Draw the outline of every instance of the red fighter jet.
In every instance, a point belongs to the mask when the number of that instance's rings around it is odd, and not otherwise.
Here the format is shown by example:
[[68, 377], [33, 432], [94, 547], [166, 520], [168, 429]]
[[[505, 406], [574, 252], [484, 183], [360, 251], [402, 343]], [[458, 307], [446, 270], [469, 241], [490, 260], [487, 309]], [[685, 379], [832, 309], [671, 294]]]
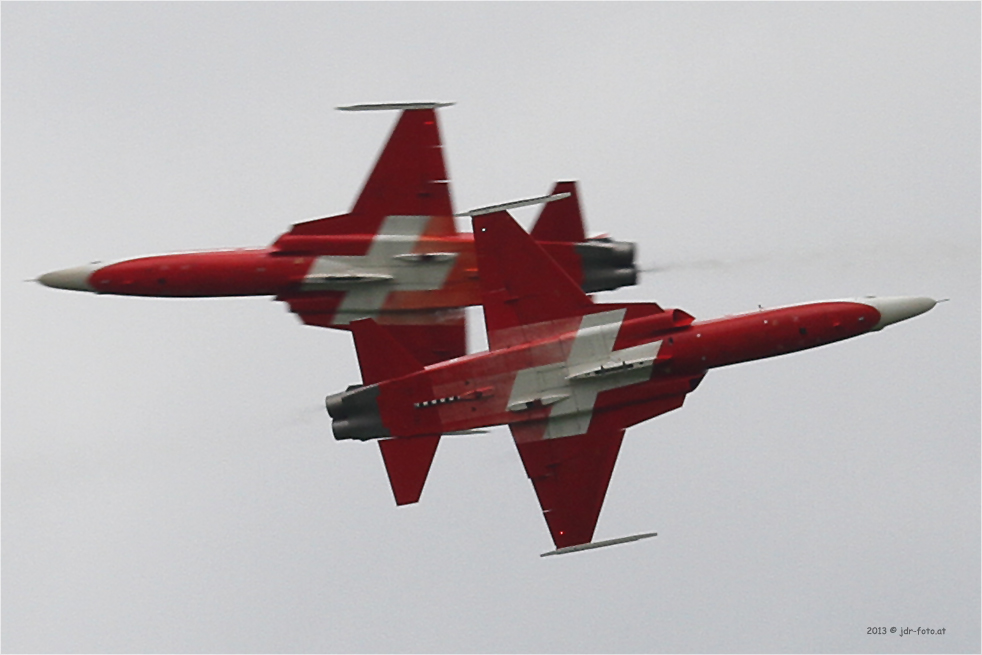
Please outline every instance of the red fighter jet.
[[[508, 424], [557, 548], [546, 556], [642, 539], [655, 533], [591, 542], [625, 428], [681, 407], [687, 394], [695, 390], [709, 369], [794, 352], [865, 334], [930, 310], [936, 301], [919, 297], [879, 298], [810, 303], [697, 322], [681, 309], [664, 309], [653, 303], [594, 303], [504, 211], [473, 218], [481, 291], [490, 351], [425, 367], [370, 319], [351, 324], [364, 384], [326, 398], [336, 439], [380, 440], [397, 504], [417, 502], [441, 434], [472, 432], [483, 427]], [[404, 451], [413, 451], [415, 458], [401, 457]]]
[[[306, 324], [347, 330], [352, 321], [371, 317], [384, 326], [425, 365], [466, 354], [464, 307], [481, 303], [472, 235], [457, 233], [435, 109], [453, 103], [405, 103], [341, 107], [345, 110], [401, 109], [402, 113], [350, 213], [299, 223], [268, 247], [173, 254], [138, 258], [109, 264], [94, 264], [46, 273], [37, 280], [50, 287], [122, 295], [174, 297], [273, 295], [288, 305]], [[558, 200], [544, 207], [531, 234], [585, 292], [607, 290], [637, 283], [633, 244], [602, 238], [586, 239], [574, 182], [557, 182], [552, 195]]]

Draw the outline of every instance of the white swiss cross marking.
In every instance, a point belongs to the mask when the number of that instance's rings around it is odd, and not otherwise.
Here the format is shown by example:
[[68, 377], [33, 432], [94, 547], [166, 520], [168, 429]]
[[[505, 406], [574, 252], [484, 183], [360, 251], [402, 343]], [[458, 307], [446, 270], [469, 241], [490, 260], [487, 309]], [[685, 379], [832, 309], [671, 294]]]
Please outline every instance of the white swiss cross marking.
[[596, 398], [600, 392], [646, 381], [651, 377], [651, 364], [657, 356], [662, 342], [657, 341], [615, 351], [613, 347], [621, 326], [626, 310], [621, 309], [584, 316], [570, 347], [566, 361], [524, 369], [518, 372], [509, 398], [508, 409], [517, 412], [545, 405], [551, 407], [544, 438], [556, 438], [582, 434], [588, 431]]
[[396, 291], [436, 290], [442, 288], [456, 261], [456, 253], [439, 253], [429, 257], [411, 257], [432, 216], [406, 216], [392, 215], [385, 218], [367, 253], [362, 256], [321, 256], [314, 261], [302, 284], [303, 290], [330, 290], [346, 292], [334, 319], [334, 325], [344, 325], [359, 319], [377, 317], [389, 294]]

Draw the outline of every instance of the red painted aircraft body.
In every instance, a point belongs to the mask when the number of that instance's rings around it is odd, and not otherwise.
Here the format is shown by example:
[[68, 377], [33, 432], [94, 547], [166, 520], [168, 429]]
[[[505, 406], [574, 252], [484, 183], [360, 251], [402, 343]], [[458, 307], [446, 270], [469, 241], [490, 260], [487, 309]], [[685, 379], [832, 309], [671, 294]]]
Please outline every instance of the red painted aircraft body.
[[664, 309], [653, 303], [595, 304], [505, 212], [473, 218], [489, 351], [424, 367], [370, 319], [352, 324], [364, 385], [327, 398], [336, 439], [379, 439], [397, 504], [417, 502], [441, 434], [466, 432], [489, 426], [508, 425], [540, 503], [557, 551], [564, 552], [633, 539], [590, 543], [624, 432], [628, 427], [681, 407], [686, 395], [695, 389], [709, 369], [807, 349], [861, 335], [929, 310], [936, 302], [927, 298], [881, 298], [813, 303], [701, 321], [678, 309]]
[[[269, 247], [169, 254], [71, 268], [42, 275], [38, 280], [47, 286], [109, 294], [166, 297], [198, 297], [272, 295], [284, 302], [308, 325], [347, 329], [352, 321], [371, 317], [383, 325], [423, 363], [434, 363], [466, 354], [464, 307], [481, 303], [472, 235], [456, 230], [434, 104], [389, 106], [404, 109], [350, 213], [299, 223]], [[567, 197], [544, 206], [531, 234], [587, 293], [637, 283], [633, 244], [586, 238], [574, 182], [562, 182], [555, 185], [554, 194], [569, 193]]]

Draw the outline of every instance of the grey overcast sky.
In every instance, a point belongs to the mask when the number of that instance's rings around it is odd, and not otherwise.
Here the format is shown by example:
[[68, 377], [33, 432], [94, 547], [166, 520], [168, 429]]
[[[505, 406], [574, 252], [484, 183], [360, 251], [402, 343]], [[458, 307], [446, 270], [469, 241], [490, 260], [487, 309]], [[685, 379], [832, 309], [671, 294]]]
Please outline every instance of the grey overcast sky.
[[[2, 7], [2, 401], [2, 649], [7, 652], [389, 652], [979, 652], [980, 637], [980, 3], [549, 3], [215, 3], [4, 3]], [[347, 212], [397, 115], [336, 113], [338, 104], [412, 100], [456, 101], [440, 115], [455, 207], [463, 209], [542, 194], [558, 179], [578, 179], [589, 229], [636, 242], [648, 272], [639, 286], [602, 295], [607, 300], [652, 300], [705, 318], [767, 306], [874, 294], [951, 297], [928, 314], [858, 339], [790, 356], [713, 371], [681, 410], [629, 429], [597, 529], [597, 539], [657, 530], [658, 539], [556, 558], [538, 558], [552, 543], [507, 430], [443, 440], [419, 505], [395, 508], [376, 445], [334, 442], [322, 397], [360, 380], [349, 334], [306, 327], [270, 299], [173, 300], [106, 297], [48, 289], [22, 280], [74, 264], [172, 251], [267, 244], [296, 221]], [[877, 626], [945, 629], [944, 635], [869, 635]], [[471, 349], [485, 348], [480, 310], [472, 310]], [[522, 209], [515, 216], [527, 226], [537, 210]]]

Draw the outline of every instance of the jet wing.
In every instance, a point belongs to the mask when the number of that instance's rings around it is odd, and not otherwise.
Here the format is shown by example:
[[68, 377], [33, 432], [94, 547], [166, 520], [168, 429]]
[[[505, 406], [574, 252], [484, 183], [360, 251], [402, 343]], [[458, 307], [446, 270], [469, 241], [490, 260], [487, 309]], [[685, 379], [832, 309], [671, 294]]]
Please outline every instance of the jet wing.
[[553, 540], [557, 549], [591, 542], [625, 430], [601, 430], [568, 437], [522, 442], [513, 427], [513, 435], [528, 476], [532, 482]]
[[[312, 254], [319, 256], [304, 280], [305, 288], [278, 296], [305, 324], [347, 330], [350, 322], [361, 318], [375, 318], [425, 366], [466, 355], [466, 320], [463, 310], [430, 311], [413, 309], [416, 296], [441, 283], [454, 264], [455, 258], [447, 253], [418, 253], [413, 244], [423, 237], [455, 236], [456, 230], [436, 111], [441, 102], [344, 107], [348, 110], [395, 109], [403, 110], [349, 214], [298, 223], [273, 246], [284, 253]], [[413, 278], [421, 290], [399, 290], [398, 281], [384, 271], [393, 266], [426, 271]], [[333, 288], [317, 289], [318, 284]]]
[[599, 313], [618, 308], [625, 308], [633, 315], [662, 313], [662, 308], [654, 303], [595, 303], [547, 252], [518, 225], [505, 210], [473, 217], [473, 228], [484, 316], [490, 350], [497, 350], [541, 338], [551, 337], [576, 328], [584, 315]]
[[426, 228], [426, 234], [433, 236], [452, 235], [456, 233], [448, 181], [435, 109], [428, 107], [404, 110], [393, 130], [350, 213], [296, 224], [285, 237], [324, 235], [375, 235], [387, 216], [424, 216], [432, 218]]
[[431, 234], [456, 234], [447, 175], [435, 110], [428, 108], [403, 112], [352, 210], [352, 214], [375, 215], [422, 215], [444, 218]]
[[527, 341], [531, 335], [523, 326], [538, 324], [542, 326], [537, 336], [547, 336], [568, 329], [568, 319], [578, 320], [583, 314], [594, 312], [594, 304], [590, 298], [505, 211], [473, 217], [473, 225], [486, 327], [490, 348], [496, 350]]
[[528, 476], [532, 483], [557, 550], [591, 543], [626, 427], [682, 406], [684, 394], [636, 404], [622, 411], [615, 410], [596, 415], [586, 433], [558, 438], [543, 438], [548, 420], [536, 423], [511, 424], [512, 434]]

